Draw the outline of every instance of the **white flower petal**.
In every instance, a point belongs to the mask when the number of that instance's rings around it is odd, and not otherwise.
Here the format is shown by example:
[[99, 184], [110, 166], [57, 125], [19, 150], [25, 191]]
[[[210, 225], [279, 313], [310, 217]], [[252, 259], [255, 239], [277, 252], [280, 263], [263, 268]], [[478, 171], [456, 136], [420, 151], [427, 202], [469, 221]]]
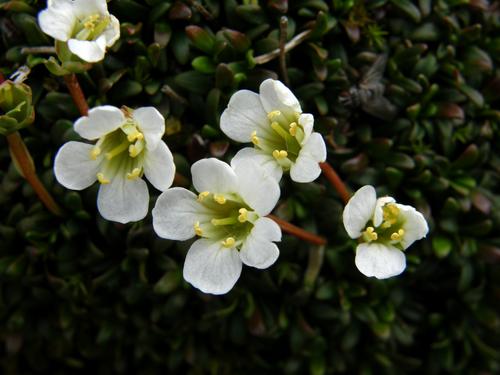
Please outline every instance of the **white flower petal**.
[[173, 161], [173, 157], [167, 145], [162, 140], [152, 152], [148, 150], [144, 160], [144, 173], [147, 179], [152, 183], [154, 187], [161, 191], [167, 190], [172, 184], [175, 174], [175, 165]]
[[383, 206], [387, 204], [388, 203], [393, 203], [395, 202], [394, 198], [387, 196], [385, 196], [377, 199], [374, 211], [372, 220], [375, 227], [378, 227], [383, 221]]
[[199, 239], [192, 245], [187, 254], [184, 265], [183, 272], [183, 276], [185, 280], [203, 292], [217, 295], [226, 293], [230, 291], [240, 276], [242, 268], [242, 263], [236, 250], [223, 247], [219, 241], [215, 242], [207, 239]]
[[211, 215], [202, 205], [197, 202], [197, 196], [185, 188], [175, 187], [164, 191], [157, 200], [155, 206], [152, 211], [153, 221], [153, 227], [158, 236], [168, 239], [177, 240], [186, 240], [195, 236], [194, 224]]
[[63, 145], [59, 150], [55, 158], [54, 165], [54, 174], [59, 183], [67, 188], [75, 190], [81, 190], [91, 185], [95, 182], [99, 167], [99, 161], [90, 159], [90, 152], [93, 146], [85, 143], [71, 141]]
[[299, 117], [298, 122], [303, 128], [304, 134], [304, 138], [302, 142], [303, 145], [308, 139], [312, 132], [314, 124], [314, 118], [312, 114], [306, 113], [302, 113]]
[[264, 108], [267, 113], [273, 111], [278, 110], [290, 120], [295, 120], [296, 114], [300, 114], [302, 111], [299, 102], [290, 89], [286, 87], [283, 83], [277, 80], [267, 79], [260, 86], [260, 99]]
[[110, 22], [106, 29], [104, 30], [103, 35], [105, 36], [106, 40], [106, 46], [109, 47], [113, 46], [114, 43], [119, 39], [120, 35], [120, 25], [119, 21], [115, 16], [111, 15], [110, 16]]
[[237, 177], [233, 169], [227, 164], [214, 158], [200, 160], [193, 164], [191, 168], [192, 178], [195, 189], [199, 192], [209, 191], [209, 192], [218, 194], [225, 193], [234, 193], [238, 191], [238, 182]]
[[80, 18], [83, 18], [95, 14], [104, 15], [108, 15], [107, 4], [106, 0], [71, 0], [75, 14]]
[[281, 231], [278, 225], [272, 220], [265, 217], [261, 217], [256, 221], [252, 230], [246, 239], [239, 253], [242, 261], [246, 265], [261, 269], [271, 266], [277, 259], [279, 255], [279, 249], [272, 241], [281, 241]]
[[125, 123], [126, 119], [121, 110], [112, 106], [106, 105], [92, 108], [88, 113], [88, 116], [84, 116], [80, 118], [75, 122], [74, 127], [75, 131], [82, 137], [89, 140], [95, 140], [119, 128], [123, 124]]
[[357, 238], [361, 236], [361, 232], [365, 227], [367, 223], [372, 217], [376, 203], [376, 193], [374, 187], [367, 185], [359, 189], [351, 198], [345, 207], [343, 213], [343, 220], [344, 226], [348, 234], [352, 238]]
[[57, 40], [65, 42], [70, 38], [75, 24], [76, 20], [71, 1], [67, 0], [54, 0], [48, 3], [48, 8], [40, 12], [38, 16], [38, 22], [42, 31]]
[[147, 185], [143, 180], [139, 178], [132, 180], [128, 179], [120, 174], [116, 174], [109, 184], [102, 184], [99, 189], [97, 200], [98, 209], [101, 215], [107, 220], [125, 223], [141, 220], [147, 215], [149, 202], [149, 195]]
[[106, 38], [103, 34], [96, 39], [97, 40], [91, 41], [72, 39], [68, 39], [68, 47], [71, 52], [76, 55], [83, 60], [87, 62], [96, 62], [100, 61], [104, 58], [106, 49]]
[[238, 142], [251, 142], [251, 133], [255, 130], [258, 134], [263, 133], [271, 133], [269, 122], [267, 115], [263, 108], [258, 94], [247, 90], [241, 90], [232, 95], [227, 107], [222, 114], [220, 120], [220, 128], [228, 137]]
[[243, 160], [248, 158], [253, 160], [263, 168], [265, 169], [265, 173], [274, 178], [278, 182], [280, 181], [283, 174], [283, 170], [281, 166], [277, 163], [276, 159], [271, 155], [267, 153], [251, 147], [240, 149], [237, 153], [231, 160], [231, 165], [234, 169], [238, 163]]
[[404, 249], [408, 248], [413, 242], [422, 238], [426, 237], [428, 230], [428, 225], [425, 219], [421, 213], [417, 211], [414, 207], [400, 204], [396, 204], [400, 210], [400, 214], [404, 216], [405, 220], [403, 225], [403, 229], [405, 232], [402, 241], [401, 241]]
[[319, 162], [323, 162], [326, 158], [326, 147], [322, 136], [318, 133], [314, 131], [302, 148], [295, 162], [290, 169], [290, 176], [293, 181], [304, 183], [313, 181], [321, 174], [321, 170], [319, 166]]
[[314, 181], [321, 174], [321, 170], [317, 161], [312, 158], [307, 154], [303, 155], [299, 155], [295, 162], [292, 166], [290, 170], [290, 176], [293, 181], [301, 183], [306, 183]]
[[146, 141], [146, 146], [149, 150], [153, 150], [158, 144], [160, 142], [165, 131], [165, 120], [161, 113], [153, 107], [143, 107], [137, 109], [133, 111], [133, 119], [138, 125], [140, 129], [144, 134]]
[[403, 272], [406, 267], [406, 261], [404, 253], [396, 248], [391, 246], [374, 243], [369, 244], [365, 243], [362, 243], [357, 246], [356, 252], [355, 263], [360, 272], [369, 277], [375, 276], [378, 279], [383, 279], [398, 275]]
[[279, 200], [280, 190], [278, 182], [271, 176], [267, 172], [267, 171], [254, 161], [248, 158], [238, 160], [234, 166], [234, 170], [238, 178], [238, 193], [248, 205], [256, 211], [260, 216], [264, 216], [270, 213], [274, 208]]

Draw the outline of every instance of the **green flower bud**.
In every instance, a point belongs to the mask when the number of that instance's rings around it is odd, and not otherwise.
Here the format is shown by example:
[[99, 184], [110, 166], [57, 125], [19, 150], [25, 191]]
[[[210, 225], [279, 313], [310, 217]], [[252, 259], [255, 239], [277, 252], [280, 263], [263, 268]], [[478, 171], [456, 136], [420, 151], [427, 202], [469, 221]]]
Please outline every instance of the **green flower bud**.
[[31, 89], [28, 85], [21, 83], [16, 83], [8, 80], [0, 84], [0, 134], [7, 135], [12, 133], [33, 123], [35, 114], [32, 102], [32, 93]]

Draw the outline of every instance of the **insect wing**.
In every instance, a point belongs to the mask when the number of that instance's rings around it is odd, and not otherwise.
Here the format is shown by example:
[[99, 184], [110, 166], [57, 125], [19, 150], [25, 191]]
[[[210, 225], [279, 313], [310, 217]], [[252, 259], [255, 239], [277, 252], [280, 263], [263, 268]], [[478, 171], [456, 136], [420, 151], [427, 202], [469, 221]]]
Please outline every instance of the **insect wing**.
[[363, 103], [361, 107], [365, 112], [373, 116], [386, 121], [391, 121], [396, 117], [397, 113], [397, 107], [391, 103], [388, 99], [382, 96], [378, 96], [371, 99]]
[[364, 75], [359, 85], [363, 89], [370, 89], [374, 85], [379, 84], [382, 79], [386, 64], [387, 60], [387, 54], [379, 55], [373, 64]]

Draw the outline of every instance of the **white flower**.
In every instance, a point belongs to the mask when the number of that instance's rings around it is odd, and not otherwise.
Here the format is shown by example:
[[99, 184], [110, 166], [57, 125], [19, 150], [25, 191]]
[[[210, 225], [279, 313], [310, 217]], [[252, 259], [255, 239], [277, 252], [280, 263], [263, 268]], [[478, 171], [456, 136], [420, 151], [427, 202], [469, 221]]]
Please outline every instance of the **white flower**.
[[413, 207], [396, 203], [392, 197], [382, 197], [377, 199], [375, 190], [372, 186], [368, 185], [359, 189], [348, 202], [343, 213], [343, 224], [350, 238], [359, 238], [361, 242], [356, 249], [355, 263], [360, 272], [367, 276], [373, 276], [379, 279], [388, 278], [400, 274], [406, 268], [406, 260], [403, 251], [415, 241], [425, 237], [428, 231], [428, 225], [422, 214], [417, 211]]
[[273, 241], [281, 241], [281, 230], [275, 222], [264, 216], [270, 213], [278, 201], [280, 193], [279, 186], [276, 180], [266, 174], [264, 170], [251, 160], [243, 161], [233, 168], [224, 162], [212, 158], [200, 160], [192, 165], [193, 184], [199, 195], [182, 188], [171, 188], [160, 195], [153, 210], [153, 228], [160, 237], [175, 240], [186, 240], [196, 235], [201, 237], [193, 243], [186, 256], [183, 273], [184, 279], [205, 293], [218, 294], [225, 294], [234, 286], [240, 275], [243, 264], [261, 269], [271, 266], [279, 256], [279, 251]]
[[100, 106], [90, 110], [87, 116], [82, 117], [75, 122], [74, 129], [82, 137], [91, 141], [98, 140], [94, 145], [80, 142], [70, 141], [62, 146], [55, 157], [54, 172], [58, 182], [69, 189], [82, 190], [93, 184], [96, 180], [100, 182], [97, 203], [99, 211], [105, 219], [125, 223], [139, 220], [145, 217], [148, 211], [149, 195], [147, 186], [141, 177], [144, 174], [154, 187], [161, 191], [168, 189], [172, 184], [175, 172], [172, 154], [167, 146], [161, 139], [165, 130], [164, 118], [154, 107], [145, 107], [134, 110], [127, 108], [121, 110], [112, 106]]
[[297, 182], [310, 182], [316, 179], [321, 173], [318, 163], [326, 160], [326, 147], [322, 136], [318, 133], [313, 131], [314, 118], [311, 114], [303, 113], [298, 100], [284, 84], [277, 80], [267, 79], [260, 86], [260, 94], [245, 90], [238, 91], [231, 98], [227, 108], [221, 116], [220, 125], [223, 132], [230, 138], [239, 142], [252, 142], [255, 148], [244, 148], [237, 153], [231, 163], [237, 163], [240, 159], [251, 158], [256, 160], [267, 169], [269, 173], [279, 181], [282, 176], [283, 171], [290, 171], [291, 179]]
[[120, 33], [120, 27], [118, 19], [108, 12], [106, 0], [48, 0], [48, 7], [39, 13], [38, 20], [41, 30], [58, 41], [67, 43], [69, 50], [83, 60], [89, 62], [97, 62], [104, 58], [106, 47], [110, 47], [119, 39]]

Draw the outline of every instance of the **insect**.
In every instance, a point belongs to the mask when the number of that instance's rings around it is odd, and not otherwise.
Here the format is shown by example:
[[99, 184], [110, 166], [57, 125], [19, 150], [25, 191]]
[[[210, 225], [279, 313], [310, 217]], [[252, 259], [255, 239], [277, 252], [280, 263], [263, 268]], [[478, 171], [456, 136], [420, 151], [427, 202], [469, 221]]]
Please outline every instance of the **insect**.
[[386, 121], [393, 120], [397, 113], [397, 107], [391, 103], [388, 99], [383, 96], [385, 88], [385, 84], [381, 83], [387, 60], [387, 55], [383, 54], [378, 56], [373, 64], [363, 76], [361, 80], [358, 84], [351, 87], [348, 91], [343, 93], [339, 98], [340, 102], [347, 107], [356, 108], [360, 108], [365, 112], [373, 116]]

